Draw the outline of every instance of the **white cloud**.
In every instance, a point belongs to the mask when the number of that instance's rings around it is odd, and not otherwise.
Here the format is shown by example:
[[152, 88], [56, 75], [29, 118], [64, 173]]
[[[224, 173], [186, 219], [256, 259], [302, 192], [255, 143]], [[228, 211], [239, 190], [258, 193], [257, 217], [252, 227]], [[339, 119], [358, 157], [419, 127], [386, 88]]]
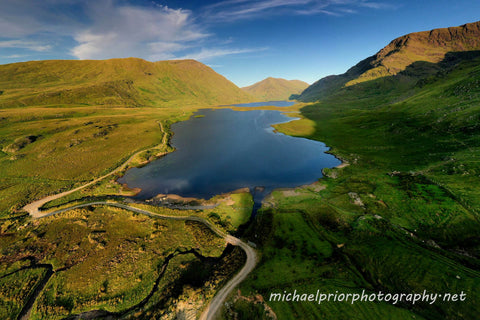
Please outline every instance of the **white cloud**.
[[267, 48], [245, 49], [226, 49], [216, 48], [208, 49], [203, 48], [199, 52], [193, 53], [180, 57], [175, 59], [186, 59], [203, 60], [207, 60], [211, 58], [229, 55], [248, 53], [257, 52], [267, 50]]
[[262, 0], [258, 1], [244, 0], [234, 0], [232, 1], [223, 1], [207, 7], [207, 12], [206, 16], [212, 20], [228, 21], [232, 21], [251, 18], [264, 14], [268, 11], [290, 7], [296, 7], [305, 5], [311, 3], [313, 0]]
[[175, 42], [171, 42], [159, 41], [157, 42], [153, 42], [148, 44], [149, 48], [153, 51], [171, 51], [173, 52], [183, 50], [189, 48], [190, 46], [183, 44]]
[[[203, 60], [215, 57], [253, 52], [260, 49], [239, 48], [227, 48], [234, 44], [233, 38], [219, 39], [205, 30], [209, 23], [228, 23], [236, 20], [258, 18], [275, 15], [338, 15], [353, 14], [362, 8], [371, 10], [393, 8], [393, 6], [384, 4], [382, 0], [223, 0], [203, 7], [195, 14], [188, 10], [171, 8], [146, 1], [141, 5], [131, 0], [0, 0], [0, 48], [16, 48], [34, 52], [59, 52], [63, 55], [67, 52], [80, 59], [99, 59], [134, 56], [150, 60], [160, 60], [180, 58], [193, 58]], [[71, 45], [73, 39], [77, 44]]]
[[0, 48], [19, 48], [26, 49], [34, 51], [41, 52], [47, 51], [51, 49], [51, 46], [42, 44], [35, 41], [15, 40], [8, 40], [6, 41], [0, 41]]
[[223, 22], [228, 21], [233, 21], [245, 19], [250, 19], [275, 15], [309, 15], [322, 14], [339, 16], [345, 14], [353, 14], [357, 12], [353, 8], [385, 9], [394, 7], [378, 2], [374, 2], [366, 0], [226, 0], [207, 6], [204, 15], [211, 22], [219, 21]]
[[14, 55], [1, 56], [1, 58], [8, 59], [15, 59], [27, 57], [27, 55], [16, 54], [12, 54]]
[[396, 6], [389, 4], [376, 2], [366, 1], [361, 1], [359, 4], [360, 7], [364, 7], [374, 9], [393, 9], [397, 8]]
[[148, 44], [149, 49], [152, 53], [149, 56], [149, 60], [155, 61], [164, 60], [174, 59], [175, 57], [174, 53], [179, 51], [186, 50], [192, 46], [180, 43], [172, 42], [166, 42], [160, 41], [158, 42], [153, 42]]
[[141, 56], [150, 59], [169, 57], [173, 57], [174, 53], [188, 48], [191, 42], [201, 40], [209, 36], [196, 25], [189, 11], [180, 9], [176, 10], [163, 6], [141, 7], [128, 5], [120, 6], [115, 6], [113, 1], [101, 1], [90, 8], [92, 23], [89, 28], [79, 31], [73, 38], [80, 44], [73, 48], [71, 53], [79, 59], [100, 59], [116, 57]]
[[34, 21], [29, 20], [23, 21], [16, 20], [15, 17], [2, 16], [0, 19], [0, 30], [2, 30], [2, 35], [8, 37], [20, 37], [29, 34], [34, 30], [38, 30], [40, 26]]
[[[134, 1], [119, 0], [1, 0], [0, 21], [0, 48], [16, 48], [39, 52], [66, 50], [73, 56], [80, 59], [99, 59], [128, 57], [133, 56], [153, 60], [189, 58], [201, 60], [222, 56], [254, 52], [260, 49], [242, 48], [227, 48], [234, 45], [231, 37], [226, 40], [216, 39], [202, 25], [206, 22], [224, 23], [244, 19], [258, 18], [275, 15], [338, 15], [353, 14], [361, 8], [376, 9], [389, 8], [379, 0], [227, 0], [204, 6], [200, 11], [195, 14], [188, 10], [171, 8], [153, 3], [138, 5]], [[77, 43], [69, 48], [61, 47], [71, 43], [72, 39]], [[61, 37], [65, 42], [59, 45]]]

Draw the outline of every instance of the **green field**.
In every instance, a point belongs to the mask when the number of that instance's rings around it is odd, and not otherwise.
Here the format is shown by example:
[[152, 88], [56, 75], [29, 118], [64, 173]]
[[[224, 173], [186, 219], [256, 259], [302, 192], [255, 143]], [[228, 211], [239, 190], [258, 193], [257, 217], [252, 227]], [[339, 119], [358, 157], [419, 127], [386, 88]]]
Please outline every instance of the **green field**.
[[[242, 255], [236, 250], [221, 256], [225, 249], [225, 242], [200, 223], [157, 219], [133, 213], [122, 209], [101, 207], [88, 207], [33, 221], [24, 219], [9, 222], [1, 241], [2, 255], [0, 279], [3, 284], [0, 293], [2, 318], [15, 318], [34, 289], [45, 276], [45, 271], [49, 268], [54, 271], [33, 305], [30, 319], [54, 319], [93, 310], [99, 310], [113, 314], [117, 317], [126, 317], [137, 313], [146, 316], [155, 309], [165, 310], [176, 306], [175, 299], [182, 295], [193, 295], [201, 306], [210, 298], [219, 284], [228, 279], [243, 261]], [[172, 210], [163, 214], [176, 215]], [[205, 269], [199, 274], [199, 266]], [[199, 312], [199, 307], [191, 312]], [[212, 272], [215, 268], [215, 278]]]
[[18, 211], [26, 204], [45, 195], [72, 188], [111, 171], [122, 164], [135, 152], [156, 146], [161, 143], [164, 134], [159, 125], [159, 120], [168, 123], [188, 118], [193, 109], [163, 108], [118, 108], [84, 107], [73, 108], [34, 107], [30, 108], [5, 109], [0, 113], [3, 124], [0, 131], [2, 151], [0, 155], [0, 212], [3, 217]]
[[[297, 189], [293, 192], [277, 191], [270, 196], [249, 232], [250, 238], [261, 246], [262, 259], [252, 275], [241, 287], [243, 296], [261, 295], [280, 319], [319, 318], [338, 319], [476, 319], [480, 284], [479, 209], [480, 135], [478, 113], [480, 102], [480, 62], [479, 58], [464, 61], [457, 65], [428, 65], [428, 72], [421, 74], [412, 66], [405, 73], [345, 87], [319, 102], [302, 108], [302, 120], [279, 125], [277, 129], [286, 133], [320, 140], [333, 147], [332, 152], [350, 165], [340, 169], [325, 169], [321, 188], [307, 187]], [[431, 293], [466, 293], [467, 301], [410, 304], [372, 303], [354, 303], [268, 302], [270, 293], [295, 290], [303, 292], [346, 293], [362, 292], [421, 293], [425, 290]], [[247, 303], [236, 296], [236, 306], [224, 314], [225, 318], [249, 319], [253, 317], [269, 319], [265, 308], [259, 303]]]

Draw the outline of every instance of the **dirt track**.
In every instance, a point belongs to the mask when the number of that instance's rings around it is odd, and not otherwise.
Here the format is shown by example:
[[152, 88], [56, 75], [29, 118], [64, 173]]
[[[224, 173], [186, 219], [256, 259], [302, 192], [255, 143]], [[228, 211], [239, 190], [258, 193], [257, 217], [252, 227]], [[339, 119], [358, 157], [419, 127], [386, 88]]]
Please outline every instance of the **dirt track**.
[[[239, 239], [225, 233], [203, 218], [192, 216], [171, 216], [163, 215], [122, 204], [113, 202], [94, 202], [77, 205], [67, 208], [50, 212], [42, 212], [40, 209], [43, 205], [49, 202], [60, 198], [82, 189], [96, 183], [101, 180], [125, 169], [135, 156], [146, 150], [141, 150], [133, 155], [123, 164], [111, 172], [77, 188], [44, 198], [33, 202], [23, 207], [32, 217], [36, 219], [61, 213], [69, 210], [98, 205], [112, 206], [146, 215], [152, 217], [163, 219], [196, 221], [204, 224], [220, 237], [224, 238], [226, 242], [239, 247], [243, 249], [247, 256], [247, 260], [244, 266], [215, 296], [209, 305], [205, 309], [200, 318], [202, 320], [213, 320], [226, 299], [236, 286], [243, 281], [246, 277], [254, 268], [257, 261], [257, 257], [254, 249], [250, 246]], [[159, 123], [161, 129], [164, 134], [160, 146], [165, 146], [167, 142], [167, 135], [164, 130], [163, 125]]]
[[[60, 198], [68, 195], [82, 189], [94, 184], [112, 175], [125, 169], [137, 155], [147, 150], [141, 150], [132, 155], [128, 160], [118, 167], [111, 172], [94, 180], [74, 189], [70, 190], [57, 194], [46, 197], [33, 202], [24, 206], [23, 209], [30, 214], [33, 218], [39, 218], [45, 216], [40, 209], [43, 205], [49, 202]], [[166, 146], [167, 140], [167, 135], [161, 122], [158, 123], [163, 134], [162, 141], [156, 148]]]
[[226, 242], [239, 247], [245, 251], [247, 259], [245, 264], [238, 274], [237, 274], [221, 289], [217, 293], [201, 315], [200, 320], [213, 320], [229, 295], [237, 285], [241, 283], [254, 268], [257, 261], [257, 256], [255, 250], [249, 245], [237, 238], [227, 234], [216, 227], [210, 222], [200, 217], [190, 216], [171, 216], [158, 214], [153, 212], [133, 207], [119, 203], [98, 201], [100, 202], [94, 202], [82, 204], [42, 214], [39, 210], [39, 215], [35, 218], [40, 218], [54, 215], [71, 210], [86, 207], [99, 205], [116, 207], [153, 217], [162, 219], [179, 220], [186, 220], [199, 222], [204, 224], [217, 235], [223, 238]]

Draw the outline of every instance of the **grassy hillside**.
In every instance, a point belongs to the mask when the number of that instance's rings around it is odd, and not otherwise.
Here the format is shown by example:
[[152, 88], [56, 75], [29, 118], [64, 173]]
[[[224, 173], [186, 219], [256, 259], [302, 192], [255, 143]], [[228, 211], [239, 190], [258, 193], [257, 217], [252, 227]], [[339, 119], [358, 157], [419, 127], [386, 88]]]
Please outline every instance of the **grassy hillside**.
[[[197, 223], [164, 221], [112, 208], [93, 208], [74, 210], [49, 218], [34, 220], [22, 210], [23, 205], [37, 199], [82, 185], [117, 168], [134, 154], [132, 165], [140, 165], [173, 150], [169, 144], [170, 124], [187, 118], [201, 106], [251, 101], [250, 97], [230, 82], [207, 67], [195, 61], [167, 61], [153, 63], [134, 58], [100, 61], [37, 61], [0, 66], [0, 283], [0, 319], [18, 319], [32, 306], [30, 319], [56, 319], [68, 317], [99, 317], [113, 313], [114, 318], [160, 318], [164, 313], [197, 315], [218, 287], [240, 267], [244, 258], [239, 250], [225, 250], [225, 242]], [[252, 202], [250, 194], [232, 194], [213, 209], [202, 211], [178, 211], [155, 207], [150, 209], [172, 215], [200, 215], [232, 233], [249, 218]], [[116, 174], [47, 205], [52, 206], [91, 201], [95, 199], [120, 199], [122, 195], [131, 195], [135, 192], [115, 183]], [[178, 300], [190, 302], [181, 306], [177, 304]]]
[[270, 77], [247, 87], [243, 87], [242, 89], [249, 94], [253, 96], [257, 101], [263, 101], [288, 100], [292, 94], [300, 94], [304, 89], [308, 87], [308, 83], [298, 80], [287, 80], [280, 78], [274, 78]]
[[[321, 187], [298, 188], [295, 193], [279, 191], [273, 193], [251, 230], [252, 240], [259, 244], [263, 253], [261, 261], [251, 278], [241, 287], [244, 296], [262, 295], [265, 300], [274, 292], [291, 291], [333, 293], [383, 292], [396, 293], [467, 293], [467, 301], [410, 304], [375, 303], [307, 303], [279, 302], [269, 303], [279, 319], [298, 319], [307, 315], [313, 319], [476, 319], [480, 291], [480, 190], [479, 186], [480, 158], [480, 58], [470, 53], [450, 54], [439, 63], [417, 62], [398, 74], [352, 85], [329, 93], [328, 98], [302, 109], [304, 120], [276, 126], [285, 133], [301, 132], [301, 125], [309, 138], [322, 141], [333, 147], [332, 152], [351, 165], [343, 168], [323, 170], [326, 177], [320, 180]], [[257, 305], [236, 303], [231, 313], [226, 313], [225, 318], [233, 318], [233, 312], [247, 316], [258, 311], [267, 320], [266, 311]]]
[[[17, 319], [33, 290], [44, 281], [44, 287], [33, 305], [29, 319], [41, 319], [88, 318], [88, 314], [80, 316], [84, 312], [99, 310], [94, 318], [137, 319], [158, 319], [162, 313], [182, 314], [187, 311], [195, 315], [211, 297], [220, 282], [229, 278], [242, 262], [242, 257], [237, 250], [224, 252], [225, 242], [200, 223], [157, 219], [140, 215], [124, 210], [106, 207], [91, 207], [70, 211], [56, 216], [34, 221], [26, 219], [1, 221], [2, 235], [0, 239], [0, 319]], [[165, 214], [186, 214], [166, 209], [160, 209]], [[182, 308], [177, 304], [179, 299], [190, 303]], [[217, 271], [213, 278], [213, 265]], [[196, 214], [192, 210], [189, 215]]]
[[66, 60], [34, 61], [4, 65], [0, 65], [0, 108], [6, 108], [28, 106], [68, 106], [91, 105], [126, 106], [134, 107], [143, 106], [171, 106], [180, 104], [185, 105], [209, 105], [251, 101], [253, 99], [222, 76], [218, 74], [208, 67], [194, 60], [186, 60], [149, 62], [135, 57], [125, 59], [97, 60]]
[[[186, 118], [197, 107], [254, 100], [232, 83], [206, 66], [193, 60], [150, 62], [135, 58], [94, 61], [90, 60], [38, 61], [0, 65], [0, 215], [8, 215], [16, 212], [28, 202], [90, 180], [112, 170], [135, 152], [157, 145], [168, 132], [168, 124]], [[153, 153], [158, 151], [153, 150], [148, 158], [154, 158]], [[158, 123], [164, 123], [164, 131]]]
[[437, 63], [444, 61], [448, 53], [455, 52], [464, 52], [480, 50], [480, 22], [475, 22], [456, 27], [437, 29], [422, 32], [412, 33], [395, 39], [373, 56], [362, 61], [350, 69], [344, 74], [336, 76], [331, 76], [321, 79], [305, 90], [298, 98], [300, 101], [316, 101], [324, 98], [330, 94], [343, 87], [352, 85], [398, 74], [414, 63], [420, 61], [424, 62]]
[[116, 168], [135, 152], [161, 144], [164, 135], [168, 132], [163, 132], [158, 122], [163, 122], [166, 131], [169, 123], [188, 117], [193, 109], [184, 107], [146, 108], [92, 106], [66, 107], [46, 106], [42, 107], [32, 107], [8, 108], [0, 111], [0, 215], [12, 215], [19, 211], [22, 206], [35, 199], [70, 188], [75, 185], [81, 185]]

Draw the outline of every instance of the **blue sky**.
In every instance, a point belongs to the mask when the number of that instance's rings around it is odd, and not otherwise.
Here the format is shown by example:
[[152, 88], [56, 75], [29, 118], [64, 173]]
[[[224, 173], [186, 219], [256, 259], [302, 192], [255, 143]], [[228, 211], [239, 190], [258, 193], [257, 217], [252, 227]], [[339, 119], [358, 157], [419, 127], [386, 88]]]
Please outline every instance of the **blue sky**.
[[342, 73], [359, 61], [374, 54], [396, 37], [412, 32], [459, 25], [480, 20], [480, 1], [472, 0], [270, 0], [94, 0], [0, 0], [0, 64], [32, 60], [57, 59], [101, 59], [131, 57], [139, 57], [151, 61], [190, 58], [201, 61], [240, 86], [246, 86], [270, 76], [303, 80], [311, 83], [327, 75]]

